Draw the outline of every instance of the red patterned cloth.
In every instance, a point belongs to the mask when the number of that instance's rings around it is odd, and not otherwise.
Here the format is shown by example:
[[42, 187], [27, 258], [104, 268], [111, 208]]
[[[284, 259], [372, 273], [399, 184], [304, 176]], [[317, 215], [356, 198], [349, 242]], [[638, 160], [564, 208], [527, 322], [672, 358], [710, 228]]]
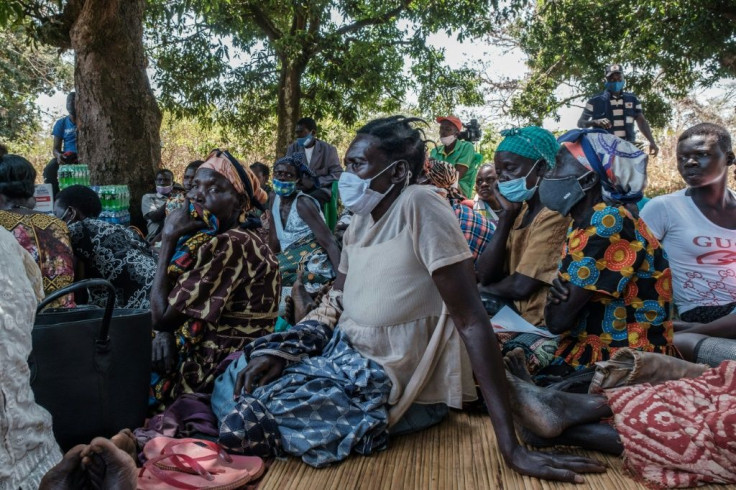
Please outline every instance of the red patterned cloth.
[[623, 444], [626, 469], [651, 487], [679, 488], [713, 483], [736, 484], [736, 361], [724, 361], [719, 367], [710, 369], [697, 378], [671, 381], [655, 386], [644, 384], [605, 391], [609, 404], [614, 414], [614, 422]]

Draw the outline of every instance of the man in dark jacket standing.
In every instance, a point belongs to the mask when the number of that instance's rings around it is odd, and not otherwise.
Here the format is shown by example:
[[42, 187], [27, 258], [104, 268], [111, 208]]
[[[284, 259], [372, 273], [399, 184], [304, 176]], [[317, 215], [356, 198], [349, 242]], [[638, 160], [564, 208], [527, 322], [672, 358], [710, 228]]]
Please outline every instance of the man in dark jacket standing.
[[644, 116], [641, 103], [633, 93], [623, 92], [625, 82], [621, 65], [617, 64], [607, 65], [605, 72], [605, 91], [589, 99], [583, 112], [578, 122], [578, 127], [582, 128], [595, 127], [601, 128], [616, 136], [633, 143], [635, 142], [636, 133], [634, 127], [635, 121], [639, 129], [649, 142], [649, 153], [655, 157], [658, 153], [659, 149], [652, 135], [648, 122]]

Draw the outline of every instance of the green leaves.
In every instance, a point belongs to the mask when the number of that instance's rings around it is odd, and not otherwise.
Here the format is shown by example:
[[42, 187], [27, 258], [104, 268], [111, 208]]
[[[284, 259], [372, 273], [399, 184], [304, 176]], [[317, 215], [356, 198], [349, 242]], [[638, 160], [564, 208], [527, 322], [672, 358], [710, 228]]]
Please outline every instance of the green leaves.
[[40, 113], [35, 101], [40, 93], [52, 94], [55, 90], [64, 90], [72, 87], [73, 69], [72, 64], [59, 58], [54, 49], [44, 46], [29, 46], [23, 27], [12, 27], [8, 26], [0, 30], [0, 72], [4, 74], [0, 78], [0, 140], [14, 140], [28, 135], [39, 128]]
[[537, 3], [536, 14], [525, 17], [513, 32], [522, 49], [529, 57], [532, 74], [523, 91], [514, 98], [512, 109], [514, 114], [537, 119], [555, 113], [561, 102], [552, 93], [563, 82], [576, 86], [582, 93], [593, 94], [602, 90], [603, 69], [606, 64], [620, 61], [626, 69], [627, 91], [631, 91], [643, 98], [645, 114], [653, 126], [665, 126], [671, 111], [668, 101], [681, 98], [696, 86], [709, 86], [724, 77], [736, 77], [736, 3], [727, 0], [561, 0]]
[[[456, 105], [481, 103], [477, 76], [471, 69], [451, 70], [444, 64], [444, 55], [426, 44], [427, 36], [438, 31], [454, 32], [463, 39], [479, 35], [488, 25], [497, 0], [345, 0], [286, 1], [282, 0], [149, 0], [150, 8], [148, 31], [150, 53], [156, 68], [154, 78], [161, 92], [158, 100], [164, 108], [179, 116], [195, 116], [209, 123], [226, 124], [245, 134], [263, 126], [269, 115], [275, 115], [285, 68], [291, 68], [301, 79], [301, 112], [321, 119], [329, 116], [347, 125], [353, 125], [368, 113], [398, 110], [410, 90], [418, 94], [420, 110], [425, 114], [451, 111]], [[513, 0], [508, 6], [518, 5], [523, 0]]]

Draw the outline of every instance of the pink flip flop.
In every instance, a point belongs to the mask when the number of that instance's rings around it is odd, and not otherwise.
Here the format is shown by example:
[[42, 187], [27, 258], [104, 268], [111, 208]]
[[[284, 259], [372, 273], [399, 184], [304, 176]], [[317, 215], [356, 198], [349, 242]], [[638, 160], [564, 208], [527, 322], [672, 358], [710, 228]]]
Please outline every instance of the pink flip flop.
[[[264, 461], [260, 457], [230, 455], [219, 445], [211, 441], [196, 439], [177, 439], [165, 437], [156, 437], [145, 445], [143, 452], [148, 461], [144, 467], [148, 472], [141, 471], [141, 475], [146, 477], [146, 485], [154, 485], [153, 480], [184, 485], [175, 488], [191, 488], [224, 489], [237, 488], [261, 476], [265, 470]], [[167, 488], [154, 486], [144, 488]], [[139, 476], [139, 489], [142, 480]]]

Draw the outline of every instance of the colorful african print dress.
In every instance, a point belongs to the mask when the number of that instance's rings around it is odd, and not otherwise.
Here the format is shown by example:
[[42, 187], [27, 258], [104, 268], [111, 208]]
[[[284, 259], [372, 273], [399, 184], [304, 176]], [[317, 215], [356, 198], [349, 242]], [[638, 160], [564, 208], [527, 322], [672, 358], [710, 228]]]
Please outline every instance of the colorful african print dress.
[[672, 297], [670, 269], [662, 248], [642, 220], [633, 217], [625, 207], [613, 207], [600, 202], [594, 208], [587, 227], [569, 229], [559, 272], [560, 276], [574, 285], [594, 292], [588, 304], [580, 311], [576, 327], [561, 336], [554, 363], [566, 363], [574, 368], [580, 368], [608, 359], [618, 349], [623, 347], [672, 355], [674, 351], [672, 344], [673, 332], [670, 317], [670, 304]]
[[218, 365], [232, 353], [241, 350], [250, 342], [272, 332], [277, 315], [281, 286], [277, 259], [256, 231], [236, 228], [203, 240], [199, 243], [190, 266], [172, 276], [173, 286], [169, 295], [169, 305], [190, 318], [174, 332], [179, 350], [179, 363], [175, 373], [157, 380], [154, 385], [154, 396], [161, 410], [182, 393], [208, 393], [212, 391]]
[[[56, 217], [40, 213], [24, 214], [0, 210], [0, 225], [12, 233], [15, 238], [24, 249], [30, 253], [42, 272], [44, 293], [48, 295], [67, 286], [71, 285], [74, 281], [74, 256], [70, 241], [69, 232], [65, 223]], [[57, 307], [74, 307], [73, 294], [63, 298], [51, 305]]]

